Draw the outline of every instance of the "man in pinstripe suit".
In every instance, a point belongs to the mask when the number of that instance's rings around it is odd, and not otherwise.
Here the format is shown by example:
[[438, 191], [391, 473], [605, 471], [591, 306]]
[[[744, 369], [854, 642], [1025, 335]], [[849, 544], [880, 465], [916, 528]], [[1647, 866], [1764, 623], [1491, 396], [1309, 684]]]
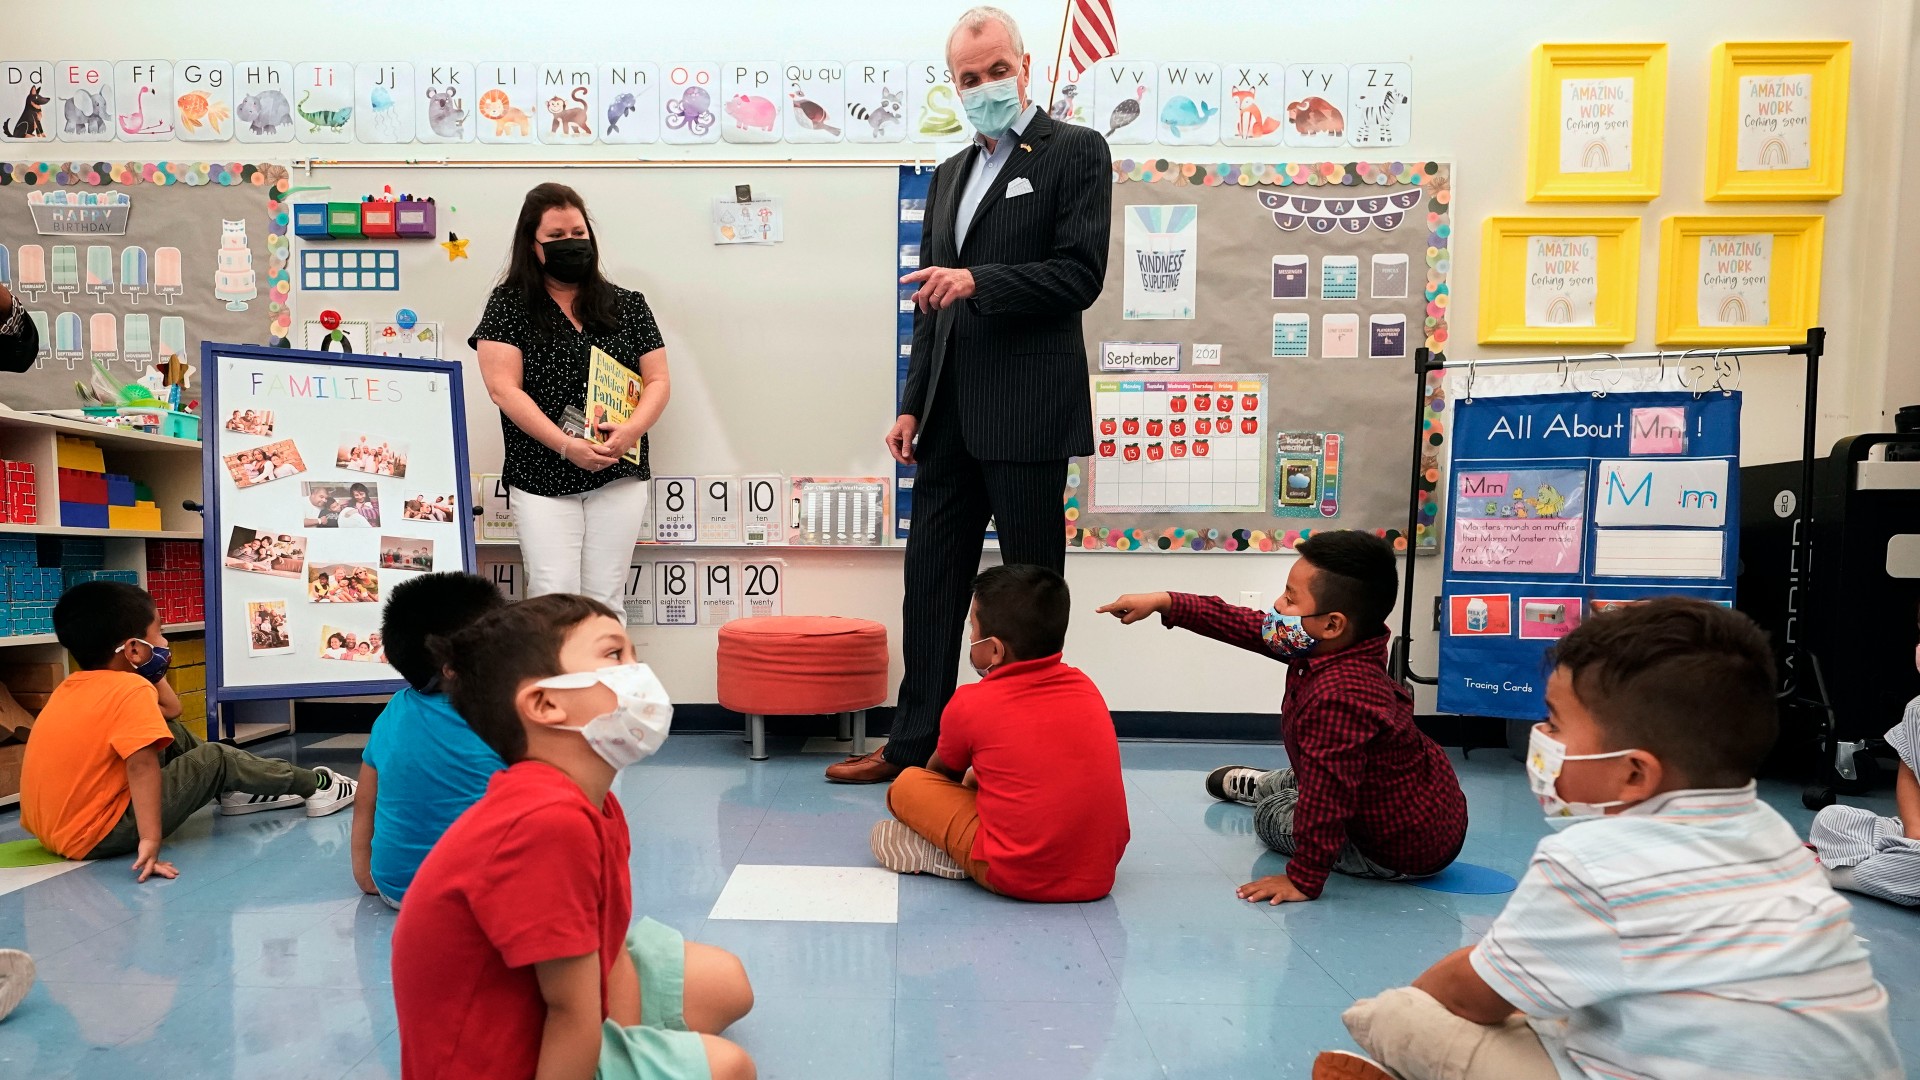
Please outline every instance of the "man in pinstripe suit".
[[940, 716], [957, 683], [956, 660], [986, 529], [993, 521], [1004, 561], [1064, 570], [1063, 495], [1068, 459], [1094, 452], [1082, 314], [1101, 292], [1108, 253], [1112, 180], [1109, 151], [1098, 132], [1053, 121], [1028, 100], [1028, 59], [1014, 21], [996, 8], [975, 8], [964, 14], [948, 40], [948, 67], [978, 134], [974, 144], [937, 167], [929, 193], [920, 268], [901, 282], [918, 285], [911, 359], [898, 419], [885, 440], [895, 460], [915, 466], [913, 524], [906, 552], [903, 655], [905, 669], [890, 743], [881, 751], [831, 766], [828, 779], [853, 784], [891, 781], [904, 767], [927, 764], [937, 743]]

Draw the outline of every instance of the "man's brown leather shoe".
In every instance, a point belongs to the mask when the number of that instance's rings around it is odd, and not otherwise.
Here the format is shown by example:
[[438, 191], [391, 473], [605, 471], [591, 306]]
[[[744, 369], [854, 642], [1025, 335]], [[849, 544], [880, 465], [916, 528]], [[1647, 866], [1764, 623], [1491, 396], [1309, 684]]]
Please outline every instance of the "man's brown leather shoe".
[[827, 768], [825, 776], [831, 782], [850, 784], [873, 784], [890, 782], [903, 771], [903, 767], [885, 760], [882, 748], [861, 756], [850, 757]]

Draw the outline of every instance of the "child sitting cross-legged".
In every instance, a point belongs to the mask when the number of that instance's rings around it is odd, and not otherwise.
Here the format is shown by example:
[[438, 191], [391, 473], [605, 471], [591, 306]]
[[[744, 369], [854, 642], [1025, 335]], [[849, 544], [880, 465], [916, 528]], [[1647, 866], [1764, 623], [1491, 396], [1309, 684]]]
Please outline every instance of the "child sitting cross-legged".
[[633, 924], [629, 826], [612, 786], [619, 770], [652, 754], [667, 737], [672, 708], [652, 670], [636, 662], [624, 622], [604, 605], [584, 597], [550, 593], [490, 612], [443, 643], [439, 652], [454, 707], [509, 766], [494, 776], [485, 795], [447, 829], [414, 876], [394, 931], [392, 965], [403, 1075], [418, 1080], [753, 1080], [755, 1067], [745, 1051], [716, 1034], [749, 1012], [753, 994], [737, 957], [693, 942], [649, 918]]
[[1663, 1080], [1890, 1080], [1903, 1074], [1889, 1024], [1888, 1000], [1853, 929], [1849, 904], [1835, 893], [1789, 823], [1757, 797], [1753, 774], [1776, 737], [1775, 672], [1768, 637], [1743, 614], [1700, 601], [1666, 597], [1592, 617], [1556, 645], [1547, 690], [1548, 719], [1533, 730], [1525, 771], [1555, 833], [1541, 840], [1517, 890], [1479, 943], [1449, 954], [1408, 986], [1354, 1004], [1343, 1020], [1372, 1059], [1328, 1051], [1315, 1062], [1314, 1080], [1608, 1080], [1657, 1077]]
[[880, 863], [901, 873], [926, 872], [953, 879], [970, 878], [989, 890], [1022, 900], [1083, 903], [1109, 894], [1130, 834], [1118, 745], [1111, 713], [1091, 680], [1061, 659], [1070, 610], [1068, 585], [1055, 571], [1034, 565], [1004, 565], [983, 571], [974, 583], [968, 656], [983, 680], [957, 690], [942, 715], [937, 748], [926, 768], [907, 768], [890, 786], [887, 806], [897, 819], [876, 823], [869, 840]]
[[79, 668], [57, 686], [35, 724], [23, 760], [21, 782], [21, 822], [48, 850], [73, 860], [134, 856], [138, 880], [177, 877], [176, 868], [159, 858], [162, 841], [209, 801], [219, 797], [222, 814], [232, 815], [304, 806], [308, 817], [326, 816], [352, 805], [356, 783], [326, 768], [304, 769], [282, 760], [261, 758], [225, 744], [202, 742], [178, 723], [179, 701], [162, 682], [172, 656], [154, 602], [145, 590], [122, 582], [95, 581], [77, 584], [63, 594], [52, 613], [56, 636]]
[[361, 889], [397, 909], [422, 861], [453, 821], [483, 796], [493, 775], [507, 766], [454, 709], [443, 688], [440, 667], [430, 653], [429, 640], [451, 635], [506, 602], [491, 582], [466, 572], [422, 575], [394, 587], [384, 608], [380, 636], [388, 661], [410, 684], [393, 696], [377, 718], [363, 754], [352, 831], [353, 874]]
[[1319, 898], [1330, 872], [1386, 881], [1434, 875], [1454, 860], [1463, 845], [1468, 820], [1465, 797], [1444, 749], [1414, 726], [1412, 696], [1386, 674], [1388, 632], [1385, 623], [1394, 606], [1398, 582], [1395, 554], [1387, 541], [1369, 533], [1346, 530], [1315, 533], [1300, 543], [1283, 592], [1267, 612], [1230, 605], [1217, 598], [1166, 592], [1126, 595], [1099, 609], [1130, 625], [1158, 612], [1165, 627], [1179, 627], [1284, 662], [1289, 667], [1280, 711], [1290, 767], [1270, 771], [1244, 765], [1222, 766], [1205, 778], [1206, 789], [1214, 798], [1253, 806], [1255, 834], [1272, 850], [1290, 857], [1286, 870], [1239, 887], [1241, 899], [1279, 904]]

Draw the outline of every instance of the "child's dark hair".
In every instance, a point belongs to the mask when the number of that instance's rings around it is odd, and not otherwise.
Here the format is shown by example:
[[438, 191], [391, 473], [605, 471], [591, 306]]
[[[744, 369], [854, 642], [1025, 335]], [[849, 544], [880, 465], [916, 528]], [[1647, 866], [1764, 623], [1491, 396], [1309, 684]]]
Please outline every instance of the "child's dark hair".
[[83, 670], [106, 668], [120, 645], [134, 638], [144, 639], [156, 617], [156, 606], [147, 591], [128, 583], [112, 581], [90, 581], [76, 584], [64, 592], [55, 606], [52, 617], [57, 639]]
[[570, 631], [593, 616], [620, 617], [599, 601], [572, 594], [547, 594], [495, 609], [449, 637], [435, 639], [434, 647], [439, 659], [452, 676], [447, 689], [453, 705], [476, 733], [510, 765], [526, 757], [526, 739], [516, 700], [523, 683], [562, 674], [559, 654]]
[[1385, 630], [1385, 621], [1394, 608], [1399, 581], [1397, 564], [1391, 544], [1381, 537], [1355, 529], [1323, 532], [1317, 531], [1296, 545], [1297, 554], [1317, 571], [1310, 586], [1316, 614], [1341, 613], [1355, 626], [1357, 637], [1363, 639]]
[[423, 575], [393, 587], [384, 610], [380, 630], [388, 661], [416, 691], [428, 688], [440, 671], [429, 644], [430, 638], [450, 636], [506, 602], [496, 587], [485, 579], [472, 574], [451, 572]]
[[1070, 595], [1066, 581], [1054, 571], [1043, 566], [1014, 564], [993, 567], [980, 573], [974, 580], [973, 591], [981, 635], [1000, 639], [1016, 660], [1035, 660], [1062, 652], [1070, 613]]
[[1571, 675], [1574, 694], [1607, 733], [1610, 749], [1639, 748], [1656, 756], [1689, 787], [1741, 787], [1750, 781], [1777, 737], [1776, 670], [1768, 636], [1744, 613], [1701, 601], [1668, 596], [1593, 615], [1553, 647], [1548, 659]]

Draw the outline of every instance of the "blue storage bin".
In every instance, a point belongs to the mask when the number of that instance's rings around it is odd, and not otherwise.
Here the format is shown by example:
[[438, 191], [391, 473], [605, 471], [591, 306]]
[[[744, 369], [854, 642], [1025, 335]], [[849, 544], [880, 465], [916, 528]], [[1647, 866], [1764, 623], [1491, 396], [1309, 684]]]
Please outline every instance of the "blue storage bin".
[[329, 239], [327, 212], [327, 204], [322, 202], [296, 203], [292, 206], [294, 234], [298, 237], [306, 239], [321, 240]]

